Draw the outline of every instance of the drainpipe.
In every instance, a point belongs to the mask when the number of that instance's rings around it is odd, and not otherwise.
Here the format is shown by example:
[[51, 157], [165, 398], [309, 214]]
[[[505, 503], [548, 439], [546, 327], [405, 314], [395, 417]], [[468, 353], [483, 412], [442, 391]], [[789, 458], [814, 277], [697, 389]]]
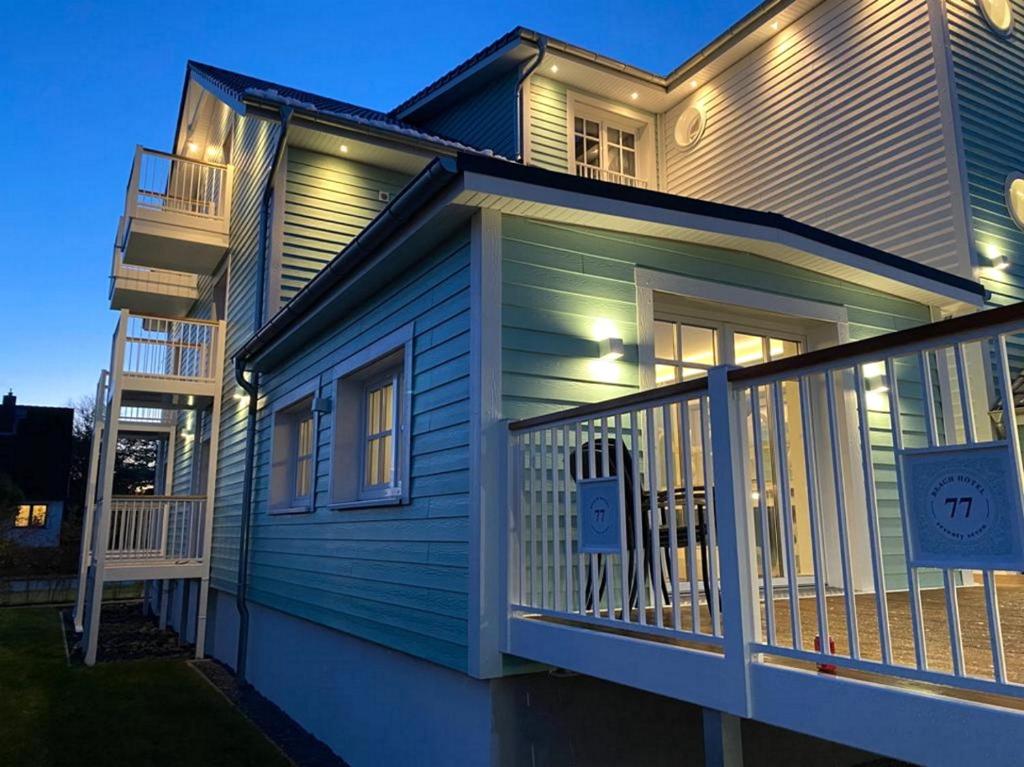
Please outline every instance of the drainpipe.
[[524, 112], [522, 98], [522, 87], [526, 79], [539, 67], [543, 60], [546, 52], [548, 41], [547, 36], [541, 35], [538, 39], [538, 52], [532, 63], [522, 73], [517, 81], [516, 88], [516, 107], [517, 111], [516, 122], [517, 135], [516, 139], [517, 155], [516, 160], [521, 163], [525, 155], [524, 146], [525, 128], [523, 124]]
[[239, 386], [245, 391], [249, 398], [248, 407], [241, 506], [239, 556], [236, 595], [236, 603], [239, 616], [238, 644], [236, 651], [236, 672], [240, 680], [245, 680], [249, 621], [249, 613], [247, 605], [247, 587], [250, 521], [252, 506], [252, 491], [254, 468], [254, 456], [259, 376], [253, 372], [251, 380], [246, 379], [244, 373], [244, 363], [240, 360], [235, 361], [235, 378]]
[[[251, 380], [245, 378], [244, 363], [239, 359], [235, 360], [235, 380], [249, 398], [247, 416], [243, 484], [242, 488], [239, 551], [236, 592], [236, 604], [239, 616], [238, 644], [236, 650], [236, 674], [240, 680], [245, 681], [246, 672], [249, 613], [247, 605], [248, 565], [250, 536], [250, 524], [253, 507], [252, 492], [259, 376], [253, 372]], [[261, 217], [259, 255], [256, 273], [256, 293], [257, 299], [254, 309], [254, 327], [257, 332], [263, 327], [268, 258], [270, 221], [266, 219], [267, 206], [273, 189], [272, 184], [285, 146], [289, 123], [294, 111], [291, 107], [285, 106], [280, 109], [281, 130], [261, 200], [260, 213]]]

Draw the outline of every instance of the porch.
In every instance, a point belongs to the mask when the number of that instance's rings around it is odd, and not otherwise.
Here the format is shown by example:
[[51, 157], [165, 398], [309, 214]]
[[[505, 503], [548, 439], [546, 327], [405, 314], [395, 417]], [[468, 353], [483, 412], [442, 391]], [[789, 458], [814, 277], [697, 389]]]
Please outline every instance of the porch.
[[1024, 745], [1024, 598], [1020, 438], [1013, 385], [1024, 328], [1024, 308], [1016, 305], [742, 369], [718, 366], [703, 377], [509, 425], [508, 617], [503, 640], [508, 653], [923, 764], [1009, 763]]

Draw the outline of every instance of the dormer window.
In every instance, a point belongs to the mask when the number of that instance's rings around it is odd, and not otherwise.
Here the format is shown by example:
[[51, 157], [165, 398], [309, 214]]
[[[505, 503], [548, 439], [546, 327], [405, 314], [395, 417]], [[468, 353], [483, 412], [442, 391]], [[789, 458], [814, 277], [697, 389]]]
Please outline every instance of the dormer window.
[[649, 187], [649, 166], [653, 152], [650, 139], [653, 134], [652, 124], [644, 115], [628, 108], [595, 103], [575, 97], [570, 99], [571, 107], [570, 125], [571, 129], [570, 144], [573, 154], [575, 174], [581, 177], [644, 188]]

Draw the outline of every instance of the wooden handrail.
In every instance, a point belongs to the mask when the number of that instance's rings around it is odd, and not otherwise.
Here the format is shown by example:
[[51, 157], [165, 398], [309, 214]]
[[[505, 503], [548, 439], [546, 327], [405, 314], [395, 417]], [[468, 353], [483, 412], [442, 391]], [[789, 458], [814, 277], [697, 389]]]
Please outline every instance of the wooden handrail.
[[142, 147], [142, 153], [162, 157], [176, 161], [184, 161], [219, 169], [229, 169], [229, 164], [216, 163], [192, 158], [152, 149]]
[[989, 328], [997, 328], [1017, 322], [1024, 322], [1024, 302], [961, 316], [822, 349], [758, 365], [731, 370], [728, 375], [730, 381], [739, 382], [762, 378], [773, 377], [821, 366], [848, 358], [871, 356], [888, 357], [906, 347], [917, 346], [949, 336], [974, 333]]
[[[1024, 322], [1024, 302], [919, 326], [748, 367], [737, 368], [729, 371], [728, 378], [732, 383], [779, 376], [825, 365], [845, 359], [871, 355], [888, 356], [902, 348], [939, 340], [943, 337], [975, 332], [989, 327], [996, 328], [1018, 322]], [[514, 432], [572, 420], [582, 420], [612, 410], [621, 410], [693, 393], [707, 388], [707, 377], [647, 390], [613, 399], [510, 422], [507, 428]]]
[[575, 407], [551, 413], [510, 422], [508, 427], [510, 431], [519, 431], [569, 420], [580, 420], [613, 410], [618, 410], [702, 391], [707, 389], [707, 377], [701, 378], [646, 390], [617, 398]]

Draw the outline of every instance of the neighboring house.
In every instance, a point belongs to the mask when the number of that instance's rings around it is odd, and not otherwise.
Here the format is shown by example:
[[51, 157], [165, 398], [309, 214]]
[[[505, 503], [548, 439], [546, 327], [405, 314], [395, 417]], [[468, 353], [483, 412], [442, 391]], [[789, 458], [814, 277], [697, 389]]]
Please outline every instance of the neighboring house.
[[[1013, 763], [1024, 746], [1019, 615], [1021, 589], [1020, 444], [1001, 413], [1022, 363], [1024, 276], [1024, 4], [1007, 0], [769, 0], [669, 75], [660, 76], [518, 27], [387, 114], [194, 62], [188, 63], [171, 152], [137, 149], [113, 256], [110, 302], [120, 313], [109, 370], [101, 375], [76, 622], [94, 663], [104, 580], [145, 580], [160, 621], [228, 665], [351, 763], [676, 763], [701, 739], [709, 763], [734, 763], [742, 719], [926, 764]], [[1009, 480], [998, 500], [954, 507], [947, 551], [922, 532], [915, 454]], [[116, 434], [153, 433], [161, 439], [161, 485], [153, 497], [112, 496]]]
[[23, 495], [23, 501], [16, 510], [13, 520], [7, 523], [2, 532], [3, 537], [22, 546], [55, 547], [60, 544], [62, 521], [68, 494], [74, 412], [72, 408], [63, 408], [19, 405], [13, 392], [8, 392], [0, 405], [0, 475], [7, 475]]

